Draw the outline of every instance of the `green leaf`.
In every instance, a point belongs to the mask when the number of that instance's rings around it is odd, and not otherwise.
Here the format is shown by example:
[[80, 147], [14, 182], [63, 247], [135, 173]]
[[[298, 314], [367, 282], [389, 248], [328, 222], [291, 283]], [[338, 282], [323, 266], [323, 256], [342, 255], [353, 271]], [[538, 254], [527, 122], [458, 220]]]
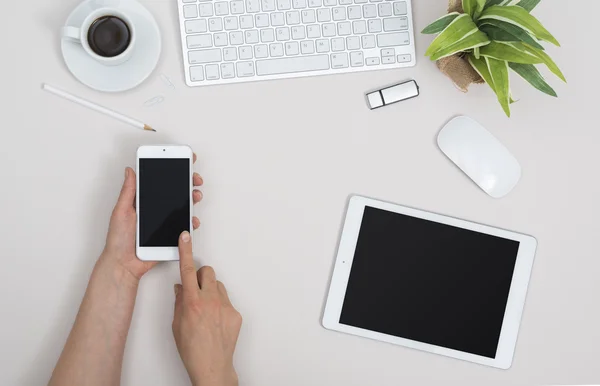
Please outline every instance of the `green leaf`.
[[445, 57], [450, 56], [458, 52], [462, 52], [468, 50], [484, 46], [490, 43], [490, 41], [486, 34], [478, 30], [476, 32], [461, 40], [456, 43], [439, 50], [430, 57], [432, 61], [435, 61]]
[[488, 85], [495, 93], [495, 87], [494, 82], [489, 69], [488, 64], [485, 58], [476, 58], [474, 54], [470, 54], [467, 59], [471, 65], [475, 70]]
[[449, 26], [449, 25], [455, 18], [459, 16], [459, 12], [454, 12], [443, 16], [435, 21], [425, 28], [422, 32], [424, 34], [434, 34], [439, 33]]
[[519, 45], [523, 46], [526, 51], [535, 55], [547, 66], [549, 70], [562, 80], [565, 82], [567, 82], [564, 75], [556, 64], [548, 54], [544, 51], [540, 50], [525, 43], [507, 43], [513, 45]]
[[541, 23], [526, 10], [518, 6], [501, 6], [495, 5], [485, 9], [479, 19], [480, 20], [494, 19], [510, 23], [526, 31], [537, 38], [554, 44], [560, 46], [559, 42], [545, 29]]
[[494, 87], [498, 100], [507, 116], [510, 117], [510, 104], [511, 96], [508, 69], [508, 62], [485, 57], [486, 62], [487, 61], [489, 70], [494, 83]]
[[480, 59], [480, 49], [481, 48], [477, 47], [473, 49], [473, 55], [474, 55], [476, 59]]
[[480, 54], [483, 56], [499, 60], [517, 63], [530, 64], [538, 64], [544, 62], [541, 58], [524, 47], [516, 48], [518, 47], [514, 46], [522, 43], [514, 43], [491, 42], [491, 43], [480, 49]]
[[516, 42], [518, 41], [525, 42], [539, 49], [544, 49], [529, 33], [521, 28], [509, 23], [493, 19], [487, 19], [480, 23], [479, 28], [490, 37], [491, 40], [509, 42]]
[[523, 8], [529, 12], [530, 12], [538, 5], [541, 0], [522, 0], [516, 5]]
[[452, 21], [433, 41], [425, 53], [426, 56], [430, 56], [441, 49], [456, 43], [472, 34], [476, 32], [480, 32], [468, 14], [461, 14]]
[[487, 0], [485, 5], [485, 9], [486, 8], [496, 5], [499, 5], [505, 1], [503, 0]]
[[528, 82], [534, 87], [542, 92], [552, 96], [557, 97], [556, 93], [547, 83], [543, 77], [534, 65], [528, 64], [509, 63], [510, 68], [518, 74], [524, 79]]
[[473, 19], [476, 19], [483, 10], [486, 2], [486, 0], [462, 0], [462, 6], [465, 13], [470, 15]]

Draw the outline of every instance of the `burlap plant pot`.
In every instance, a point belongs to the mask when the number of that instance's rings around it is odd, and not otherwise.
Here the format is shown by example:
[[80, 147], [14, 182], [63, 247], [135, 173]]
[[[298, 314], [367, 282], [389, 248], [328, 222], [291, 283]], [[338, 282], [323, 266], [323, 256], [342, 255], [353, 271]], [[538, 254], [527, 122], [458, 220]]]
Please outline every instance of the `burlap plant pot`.
[[[450, 78], [457, 88], [463, 92], [468, 92], [468, 87], [472, 84], [480, 84], [485, 83], [478, 73], [475, 71], [462, 54], [458, 54], [437, 60], [436, 64], [440, 71]], [[455, 12], [463, 13], [462, 4], [462, 0], [449, 0], [448, 13]]]

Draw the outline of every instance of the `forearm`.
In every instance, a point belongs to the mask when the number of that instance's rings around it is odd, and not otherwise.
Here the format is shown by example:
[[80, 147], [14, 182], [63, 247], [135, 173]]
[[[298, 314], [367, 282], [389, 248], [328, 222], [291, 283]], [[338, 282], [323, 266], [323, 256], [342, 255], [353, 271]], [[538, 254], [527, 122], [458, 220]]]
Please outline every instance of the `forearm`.
[[100, 386], [119, 385], [125, 344], [132, 317], [138, 285], [138, 280], [122, 267], [112, 263], [111, 259], [101, 257], [95, 267], [74, 325], [48, 386], [66, 386], [73, 385]]

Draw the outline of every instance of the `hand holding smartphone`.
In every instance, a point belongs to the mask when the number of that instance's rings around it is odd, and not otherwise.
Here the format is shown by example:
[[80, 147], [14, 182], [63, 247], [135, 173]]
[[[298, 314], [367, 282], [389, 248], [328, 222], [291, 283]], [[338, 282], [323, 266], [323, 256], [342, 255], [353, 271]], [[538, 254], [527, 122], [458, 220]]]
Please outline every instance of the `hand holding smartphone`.
[[136, 252], [139, 259], [145, 261], [171, 261], [179, 259], [178, 244], [179, 237], [183, 231], [191, 232], [192, 228], [193, 206], [193, 150], [187, 146], [178, 146], [166, 145], [164, 146], [141, 146], [137, 152], [137, 195], [136, 200], [137, 222]]

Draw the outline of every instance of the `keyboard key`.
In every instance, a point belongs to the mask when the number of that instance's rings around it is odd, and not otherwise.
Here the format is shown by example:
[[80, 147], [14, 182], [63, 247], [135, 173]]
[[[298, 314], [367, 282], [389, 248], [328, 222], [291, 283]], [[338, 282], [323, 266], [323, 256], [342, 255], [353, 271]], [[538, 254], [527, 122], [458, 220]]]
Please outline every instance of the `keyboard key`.
[[263, 12], [269, 12], [274, 11], [276, 10], [275, 1], [276, 0], [261, 0], [261, 8]]
[[295, 40], [302, 40], [306, 38], [306, 35], [305, 28], [302, 24], [302, 26], [295, 26], [291, 28], [292, 39]]
[[368, 29], [369, 33], [374, 33], [381, 32], [382, 30], [382, 25], [381, 20], [377, 19], [373, 20], [369, 20], [368, 23]]
[[193, 35], [187, 36], [186, 41], [187, 39], [187, 46], [189, 49], [208, 48], [212, 47], [212, 35], [208, 34], [202, 34], [200, 35]]
[[218, 16], [224, 16], [229, 14], [229, 6], [228, 2], [222, 1], [220, 2], [216, 2], [215, 5], [215, 14]]
[[308, 0], [308, 5], [310, 8], [314, 8], [321, 7], [323, 3], [322, 0]]
[[268, 27], [269, 25], [269, 16], [266, 14], [259, 14], [255, 16], [255, 24], [257, 28], [261, 28]]
[[205, 69], [206, 75], [206, 79], [209, 80], [216, 80], [220, 79], [219, 72], [219, 65], [215, 64], [209, 64], [211, 65], [206, 65]]
[[235, 47], [228, 47], [223, 49], [223, 57], [225, 61], [233, 61], [237, 60], [238, 56], [237, 55], [237, 51]]
[[391, 64], [395, 63], [395, 57], [393, 56], [385, 56], [383, 57], [382, 58], [382, 64]]
[[216, 62], [222, 62], [222, 56], [221, 49], [207, 49], [209, 50], [188, 51], [188, 59], [190, 64], [200, 64]]
[[271, 13], [270, 18], [271, 16], [271, 26], [277, 27], [275, 26], [281, 26], [285, 25], [285, 21], [284, 14], [281, 12], [274, 12], [276, 13]]
[[354, 3], [357, 4], [363, 4], [368, 2], [368, 0], [354, 0]]
[[320, 26], [315, 24], [316, 25], [308, 25], [307, 28], [307, 37], [310, 38], [319, 38], [321, 35], [321, 31]]
[[218, 32], [223, 30], [223, 23], [221, 18], [213, 18], [209, 19], [209, 30], [212, 32]]
[[362, 47], [364, 49], [376, 48], [376, 43], [375, 36], [373, 35], [366, 35], [361, 37]]
[[199, 5], [200, 16], [205, 17], [209, 17], [213, 16], [213, 7], [212, 3], [204, 3]]
[[400, 33], [395, 33], [381, 34], [377, 35], [377, 42], [379, 47], [386, 47], [406, 45], [410, 44], [409, 32], [398, 32]]
[[407, 13], [407, 5], [405, 1], [399, 1], [401, 2], [396, 2], [392, 5], [394, 5], [394, 15], [406, 15]]
[[185, 5], [183, 8], [183, 12], [184, 16], [186, 19], [193, 18], [197, 18], [198, 16], [198, 9], [196, 5]]
[[279, 11], [287, 10], [291, 9], [291, 0], [277, 0], [277, 7]]
[[292, 5], [294, 9], [302, 9], [307, 7], [307, 1], [305, 0], [292, 0]]
[[378, 13], [380, 17], [392, 16], [392, 5], [389, 3], [380, 3], [382, 4], [378, 4]]
[[339, 53], [331, 54], [331, 65], [333, 69], [347, 68], [349, 65], [348, 54], [344, 52], [343, 53]]
[[236, 65], [237, 72], [237, 76], [240, 77], [248, 77], [253, 76], [255, 75], [254, 68], [254, 63], [252, 62], [238, 62]]
[[304, 24], [308, 24], [313, 23], [316, 21], [315, 12], [314, 10], [310, 9], [306, 10], [303, 10], [301, 13], [302, 19], [302, 23]]
[[412, 59], [410, 54], [407, 54], [403, 55], [398, 55], [397, 58], [397, 62], [400, 63], [404, 63], [412, 61], [410, 60]]
[[246, 44], [254, 44], [259, 43], [259, 34], [258, 30], [249, 30], [245, 32], [245, 38]]
[[231, 14], [243, 14], [244, 12], [244, 2], [240, 0], [235, 0], [237, 1], [231, 1], [230, 4]]
[[246, 0], [246, 11], [249, 13], [257, 13], [261, 11], [260, 2], [260, 0]]
[[353, 20], [362, 18], [362, 11], [360, 6], [359, 5], [356, 5], [348, 7], [348, 19]]
[[363, 52], [358, 51], [360, 52], [351, 52], [350, 55], [350, 63], [352, 67], [362, 67], [364, 64], [364, 56]]
[[317, 11], [317, 20], [322, 23], [331, 21], [331, 13], [330, 9], [326, 8], [322, 8], [318, 10]]
[[363, 16], [366, 18], [373, 18], [377, 16], [377, 7], [373, 4], [367, 4], [362, 6], [363, 8]]
[[384, 1], [382, 0], [368, 0], [372, 3], [378, 3]]
[[239, 56], [240, 60], [245, 60], [252, 59], [253, 57], [253, 48], [250, 46], [241, 46], [243, 47], [239, 47]]
[[290, 40], [290, 32], [288, 27], [281, 27], [276, 29], [276, 40], [279, 41], [285, 41]]
[[320, 39], [316, 41], [316, 49], [317, 53], [325, 53], [330, 51], [330, 46], [329, 39]]
[[274, 30], [270, 28], [271, 29], [264, 29], [260, 31], [261, 38], [261, 42], [265, 43], [272, 42], [275, 40], [275, 35]]
[[395, 49], [391, 48], [393, 49], [382, 49], [381, 52], [381, 56], [395, 56]]
[[237, 16], [229, 16], [224, 18], [224, 26], [225, 30], [229, 31], [232, 30], [236, 30], [239, 28]]
[[315, 51], [314, 42], [310, 40], [305, 41], [301, 42], [300, 46], [301, 52], [304, 55], [313, 54]]
[[198, 20], [189, 20], [185, 22], [185, 27], [186, 31], [188, 34], [195, 33], [200, 33], [207, 32], [207, 23], [205, 19], [200, 19]]
[[360, 41], [359, 37], [356, 36], [346, 37], [346, 45], [348, 50], [356, 50], [360, 49]]
[[365, 34], [367, 31], [366, 22], [363, 20], [356, 20], [358, 21], [353, 21], [352, 26], [353, 24], [353, 33], [356, 34]]
[[395, 17], [397, 18], [387, 18], [383, 19], [383, 29], [387, 32], [404, 30], [408, 29], [408, 19], [405, 17], [399, 17], [401, 18]]
[[254, 57], [258, 59], [267, 58], [269, 54], [269, 50], [267, 45], [262, 44], [254, 46]]
[[312, 55], [314, 56], [309, 56], [293, 58], [286, 58], [256, 61], [256, 68], [258, 76], [272, 75], [293, 73], [300, 72], [327, 70], [329, 69], [329, 57], [326, 55]]
[[230, 79], [235, 77], [234, 63], [222, 63], [220, 67], [221, 67], [221, 75], [223, 79]]
[[202, 81], [204, 80], [204, 71], [203, 66], [194, 66], [190, 67], [190, 77], [193, 82]]
[[339, 4], [342, 5], [350, 5], [352, 4], [352, 0], [339, 0]]
[[346, 12], [346, 8], [344, 7], [335, 7], [337, 8], [333, 8], [333, 20], [336, 21], [341, 21], [346, 20], [347, 17]]
[[270, 55], [272, 57], [279, 57], [284, 55], [283, 46], [283, 44], [279, 43], [273, 43], [269, 45]]
[[371, 58], [366, 58], [366, 65], [368, 66], [379, 65], [380, 63], [380, 59], [377, 57], [369, 57]]
[[335, 24], [331, 23], [327, 23], [322, 25], [322, 33], [323, 37], [331, 37], [336, 36], [336, 28]]
[[337, 31], [339, 36], [346, 36], [351, 34], [351, 23], [349, 22], [339, 22], [341, 23], [337, 23]]
[[345, 47], [344, 38], [338, 38], [340, 37], [331, 39], [331, 51], [334, 52], [340, 52], [345, 50]]
[[225, 33], [217, 33], [213, 35], [215, 48], [216, 47], [220, 47], [227, 46], [228, 44], [227, 34]]
[[287, 56], [299, 55], [299, 45], [297, 42], [293, 41], [289, 42], [288, 41], [285, 45], [285, 51]]
[[197, 1], [195, 0], [183, 0], [183, 3], [194, 3]]
[[299, 11], [290, 11], [286, 12], [286, 21], [287, 25], [295, 25], [300, 24], [300, 15]]
[[240, 31], [234, 31], [229, 33], [230, 44], [233, 45], [239, 45], [243, 44], [244, 40], [243, 39], [243, 33]]
[[254, 28], [253, 21], [253, 17], [250, 15], [244, 15], [240, 16], [240, 28], [245, 29]]
[[324, 5], [327, 6], [331, 7], [332, 6], [336, 6], [337, 4], [337, 0], [324, 0]]

